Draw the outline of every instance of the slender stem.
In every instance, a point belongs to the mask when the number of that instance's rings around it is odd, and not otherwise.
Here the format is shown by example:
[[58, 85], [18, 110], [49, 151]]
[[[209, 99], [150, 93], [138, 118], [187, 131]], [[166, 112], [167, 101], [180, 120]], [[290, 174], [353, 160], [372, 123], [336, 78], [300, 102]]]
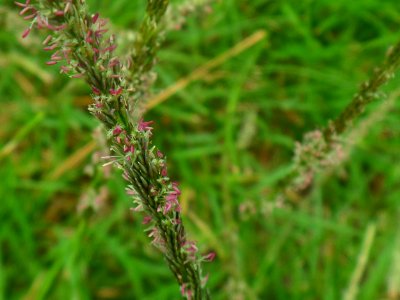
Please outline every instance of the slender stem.
[[359, 116], [364, 110], [367, 105], [375, 100], [382, 98], [382, 93], [379, 93], [379, 89], [393, 77], [400, 65], [400, 42], [391, 49], [391, 50], [385, 63], [380, 67], [376, 69], [372, 77], [361, 85], [359, 90], [350, 103], [339, 116], [328, 127], [323, 130], [324, 137], [327, 142], [331, 142], [334, 135], [340, 135], [348, 128], [349, 124]]

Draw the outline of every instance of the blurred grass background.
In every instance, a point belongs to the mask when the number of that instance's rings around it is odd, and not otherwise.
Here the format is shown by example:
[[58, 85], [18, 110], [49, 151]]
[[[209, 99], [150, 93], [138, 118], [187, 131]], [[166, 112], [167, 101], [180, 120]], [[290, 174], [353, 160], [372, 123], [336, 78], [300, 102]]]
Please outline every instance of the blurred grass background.
[[[349, 140], [344, 142], [352, 148], [350, 160], [316, 182], [311, 193], [298, 200], [294, 205], [269, 210], [270, 196], [277, 182], [290, 169], [295, 143], [308, 131], [324, 126], [344, 108], [361, 83], [383, 59], [388, 48], [400, 38], [400, 6], [397, 0], [378, 0], [335, 1], [321, 0], [235, 1], [216, 1], [209, 10], [188, 17], [182, 29], [167, 32], [156, 69], [159, 78], [153, 91], [155, 95], [259, 30], [266, 31], [266, 38], [226, 61], [149, 111], [145, 118], [155, 120], [155, 143], [168, 155], [170, 173], [183, 187], [182, 201], [185, 224], [191, 238], [197, 241], [201, 252], [217, 251], [216, 261], [203, 267], [210, 276], [209, 285], [214, 299], [400, 299], [400, 165], [398, 161], [400, 145], [399, 104], [395, 103], [381, 113], [355, 145]], [[0, 0], [0, 286], [0, 299], [179, 299], [179, 289], [158, 252], [150, 246], [139, 215], [132, 213], [119, 172], [114, 170], [108, 175], [100, 166], [99, 142], [93, 144], [97, 123], [86, 110], [90, 91], [83, 82], [60, 75], [57, 68], [44, 66], [49, 54], [42, 51], [37, 33], [24, 40], [20, 37], [26, 24], [18, 15], [12, 1]], [[91, 10], [109, 18], [117, 34], [134, 29], [143, 17], [145, 1], [113, 0], [88, 0]], [[383, 104], [377, 102], [364, 115], [365, 123]], [[386, 90], [396, 91], [399, 81], [395, 80]]]

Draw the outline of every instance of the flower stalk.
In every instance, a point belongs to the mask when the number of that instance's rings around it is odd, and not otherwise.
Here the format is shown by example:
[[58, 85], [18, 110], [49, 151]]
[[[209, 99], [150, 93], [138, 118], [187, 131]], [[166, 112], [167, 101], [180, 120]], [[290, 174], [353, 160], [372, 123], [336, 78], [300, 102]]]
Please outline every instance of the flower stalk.
[[379, 67], [375, 69], [371, 78], [362, 84], [352, 100], [339, 116], [334, 120], [330, 122], [328, 126], [321, 130], [317, 130], [309, 132], [305, 135], [302, 143], [297, 143], [295, 151], [293, 172], [288, 175], [281, 185], [281, 190], [278, 197], [280, 202], [282, 199], [282, 194], [293, 199], [310, 187], [317, 172], [339, 164], [344, 160], [345, 156], [342, 146], [339, 140], [340, 136], [346, 132], [354, 121], [358, 118], [369, 104], [375, 101], [386, 98], [386, 96], [380, 89], [392, 79], [400, 66], [400, 41], [389, 50], [385, 62]]
[[376, 100], [384, 98], [386, 96], [378, 90], [395, 76], [395, 72], [399, 69], [400, 65], [400, 42], [399, 42], [389, 50], [387, 58], [383, 65], [374, 70], [373, 76], [362, 84], [351, 102], [337, 118], [323, 131], [325, 140], [329, 143], [335, 135], [340, 135], [348, 128], [349, 124], [359, 116], [364, 110], [367, 105]]
[[[130, 67], [132, 66], [133, 75], [149, 71], [152, 65], [150, 58], [155, 57], [155, 52], [147, 53], [139, 44], [135, 46], [137, 50], [132, 58], [131, 65], [124, 64], [114, 53], [116, 47], [115, 36], [107, 35], [106, 20], [99, 17], [99, 14], [90, 15], [85, 0], [42, 0], [32, 1], [28, 0], [24, 3], [15, 2], [21, 9], [20, 15], [29, 14], [30, 26], [23, 34], [25, 38], [33, 28], [44, 29], [52, 32], [44, 41], [44, 50], [53, 52], [47, 65], [60, 65], [60, 72], [66, 74], [72, 78], [84, 78], [91, 88], [93, 101], [89, 108], [91, 113], [102, 122], [107, 131], [107, 136], [112, 154], [110, 161], [121, 170], [127, 183], [126, 191], [135, 204], [134, 211], [142, 211], [144, 215], [143, 224], [147, 225], [148, 236], [152, 239], [152, 244], [162, 252], [169, 267], [181, 287], [182, 296], [188, 299], [209, 299], [209, 292], [205, 286], [207, 277], [202, 275], [201, 262], [214, 260], [215, 253], [199, 256], [197, 247], [193, 241], [188, 240], [182, 221], [180, 204], [178, 200], [181, 193], [178, 183], [172, 181], [168, 175], [167, 162], [164, 154], [152, 144], [152, 122], [147, 122], [131, 113], [140, 95], [134, 92], [139, 88], [128, 81]], [[154, 23], [162, 17], [168, 4], [168, 0], [148, 0], [148, 16], [141, 29], [143, 43], [151, 46], [156, 39]]]

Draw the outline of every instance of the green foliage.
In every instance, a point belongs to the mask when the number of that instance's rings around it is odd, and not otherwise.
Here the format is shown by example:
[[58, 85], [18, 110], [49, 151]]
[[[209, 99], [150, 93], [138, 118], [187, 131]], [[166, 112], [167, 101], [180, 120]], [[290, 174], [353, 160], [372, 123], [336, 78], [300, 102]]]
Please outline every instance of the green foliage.
[[[165, 44], [160, 49], [155, 94], [259, 29], [267, 30], [268, 38], [221, 65], [147, 113], [147, 119], [156, 120], [154, 143], [168, 155], [171, 176], [181, 182], [183, 215], [188, 234], [199, 243], [201, 252], [216, 251], [217, 259], [203, 268], [210, 274], [209, 285], [214, 299], [339, 299], [353, 289], [355, 275], [361, 268], [362, 274], [357, 283], [358, 299], [397, 299], [400, 294], [399, 270], [400, 168], [397, 162], [400, 143], [399, 104], [395, 102], [366, 131], [354, 146], [351, 139], [344, 144], [351, 148], [350, 159], [317, 179], [309, 193], [294, 197], [292, 206], [274, 207], [271, 196], [277, 183], [290, 172], [295, 145], [305, 133], [324, 127], [344, 109], [358, 90], [358, 85], [370, 77], [374, 67], [382, 62], [388, 47], [398, 42], [400, 13], [397, 1], [331, 1], [256, 0], [252, 1], [222, 1], [212, 4], [212, 13], [189, 16], [181, 30], [167, 32]], [[85, 148], [98, 124], [87, 111], [89, 89], [79, 80], [70, 81], [59, 74], [57, 68], [43, 65], [50, 57], [41, 50], [39, 36], [33, 34], [26, 40], [19, 39], [26, 25], [9, 1], [0, 1], [0, 104], [0, 179], [0, 299], [178, 299], [179, 291], [159, 253], [150, 246], [139, 217], [128, 210], [132, 204], [124, 192], [124, 183], [116, 171], [107, 179], [101, 170], [92, 167], [91, 156], [75, 165], [68, 160], [72, 154]], [[110, 19], [118, 33], [134, 29], [141, 24], [145, 9], [144, 1], [91, 1], [88, 5]], [[355, 131], [383, 105], [379, 102], [371, 105], [355, 125]], [[364, 246], [372, 225], [377, 227], [369, 247]], [[399, 82], [396, 78], [385, 90], [396, 91]], [[55, 175], [61, 166], [67, 166], [60, 177]], [[365, 266], [358, 262], [367, 253]], [[101, 196], [101, 187], [106, 188], [108, 194]]]

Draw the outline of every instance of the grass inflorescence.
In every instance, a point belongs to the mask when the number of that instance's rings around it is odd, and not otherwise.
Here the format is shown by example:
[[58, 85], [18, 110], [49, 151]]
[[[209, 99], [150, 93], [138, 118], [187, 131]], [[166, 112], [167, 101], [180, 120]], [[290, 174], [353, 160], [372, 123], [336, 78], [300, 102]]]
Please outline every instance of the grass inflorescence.
[[[0, 140], [0, 188], [2, 225], [0, 232], [0, 299], [175, 299], [181, 295], [170, 270], [142, 230], [156, 222], [129, 211], [133, 195], [126, 195], [127, 182], [117, 172], [110, 172], [109, 163], [124, 164], [128, 156], [132, 162], [139, 144], [125, 144], [125, 135], [147, 134], [156, 147], [164, 150], [161, 158], [154, 148], [155, 163], [161, 163], [168, 156], [168, 176], [180, 182], [178, 193], [171, 181], [166, 193], [173, 207], [161, 207], [159, 213], [177, 213], [173, 205], [179, 191], [179, 212], [190, 240], [197, 241], [198, 253], [217, 252], [216, 261], [203, 265], [204, 275], [210, 274], [207, 286], [213, 299], [396, 299], [399, 295], [399, 179], [398, 80], [396, 76], [385, 85], [372, 79], [395, 65], [388, 61], [399, 38], [398, 27], [399, 13], [396, 1], [274, 1], [173, 1], [163, 18], [150, 20], [145, 1], [87, 1], [89, 22], [94, 15], [110, 18], [107, 28], [118, 47], [104, 54], [119, 58], [121, 67], [104, 86], [99, 80], [89, 86], [85, 82], [87, 72], [66, 70], [73, 80], [58, 74], [61, 61], [50, 59], [56, 50], [42, 51], [42, 41], [48, 35], [32, 29], [24, 40], [20, 37], [28, 24], [11, 3], [0, 4], [0, 90], [2, 101]], [[107, 117], [111, 126], [97, 130], [99, 122], [87, 113], [86, 106], [93, 103], [90, 94], [111, 106], [128, 95], [126, 119], [133, 117], [134, 125], [114, 124], [113, 114]], [[131, 77], [135, 48], [140, 42], [140, 29], [145, 23], [156, 25], [157, 40], [149, 40], [158, 58], [149, 61], [140, 78]], [[111, 141], [122, 141], [112, 154], [105, 136]], [[127, 176], [130, 182], [135, 177], [142, 186], [144, 177], [137, 173]], [[364, 102], [351, 102], [361, 93], [365, 93]], [[111, 47], [106, 33], [101, 48]], [[146, 159], [139, 157], [139, 171]], [[140, 118], [156, 121], [150, 124]]]

